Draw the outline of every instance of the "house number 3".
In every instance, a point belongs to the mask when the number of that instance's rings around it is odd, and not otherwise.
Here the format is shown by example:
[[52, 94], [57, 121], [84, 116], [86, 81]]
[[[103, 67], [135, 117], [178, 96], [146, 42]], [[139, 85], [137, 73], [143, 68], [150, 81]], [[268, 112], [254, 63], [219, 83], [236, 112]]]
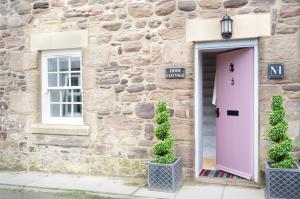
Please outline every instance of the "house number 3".
[[232, 78], [231, 83], [232, 87], [234, 84], [234, 78]]

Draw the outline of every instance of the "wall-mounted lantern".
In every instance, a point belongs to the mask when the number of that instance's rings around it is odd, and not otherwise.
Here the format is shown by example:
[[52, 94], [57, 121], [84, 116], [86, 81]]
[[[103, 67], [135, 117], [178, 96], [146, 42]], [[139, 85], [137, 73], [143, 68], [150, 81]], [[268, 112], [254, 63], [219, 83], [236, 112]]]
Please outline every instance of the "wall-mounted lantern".
[[220, 22], [221, 22], [221, 33], [223, 38], [225, 39], [229, 39], [232, 35], [232, 24], [233, 20], [226, 14], [222, 19]]

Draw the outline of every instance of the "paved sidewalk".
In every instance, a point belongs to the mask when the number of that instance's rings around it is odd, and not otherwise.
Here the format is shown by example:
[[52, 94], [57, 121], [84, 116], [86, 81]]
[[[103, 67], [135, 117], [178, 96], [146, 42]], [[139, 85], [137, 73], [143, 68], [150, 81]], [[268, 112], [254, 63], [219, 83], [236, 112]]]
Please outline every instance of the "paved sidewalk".
[[27, 189], [32, 189], [70, 191], [82, 191], [95, 193], [108, 196], [115, 198], [151, 198], [174, 199], [229, 199], [265, 199], [263, 189], [247, 188], [229, 186], [194, 184], [192, 185], [186, 184], [176, 193], [170, 193], [154, 192], [150, 191], [142, 185], [136, 184], [131, 184], [125, 181], [107, 177], [82, 176], [66, 175], [52, 174], [50, 175], [42, 173], [8, 172], [2, 172], [0, 175], [0, 187], [17, 187]]

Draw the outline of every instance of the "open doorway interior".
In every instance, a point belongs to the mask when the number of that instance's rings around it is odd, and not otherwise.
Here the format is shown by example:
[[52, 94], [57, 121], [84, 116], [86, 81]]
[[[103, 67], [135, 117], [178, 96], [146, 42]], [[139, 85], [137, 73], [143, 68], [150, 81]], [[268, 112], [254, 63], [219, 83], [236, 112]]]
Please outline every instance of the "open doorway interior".
[[207, 52], [203, 54], [202, 59], [203, 67], [203, 97], [203, 154], [203, 169], [210, 170], [216, 170], [216, 112], [215, 114], [216, 108], [215, 101], [214, 88], [215, 84], [216, 64], [216, 52]]

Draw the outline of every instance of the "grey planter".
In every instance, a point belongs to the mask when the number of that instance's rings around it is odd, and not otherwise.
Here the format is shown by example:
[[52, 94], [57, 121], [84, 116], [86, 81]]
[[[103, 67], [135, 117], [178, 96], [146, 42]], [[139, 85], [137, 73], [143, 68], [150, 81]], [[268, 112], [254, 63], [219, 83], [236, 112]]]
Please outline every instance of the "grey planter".
[[151, 191], [173, 192], [174, 192], [180, 187], [182, 180], [182, 159], [177, 157], [173, 164], [161, 164], [149, 162], [148, 165], [148, 189]]
[[275, 169], [270, 167], [270, 162], [266, 162], [266, 171], [265, 175], [266, 183], [266, 192], [268, 199], [300, 199], [300, 168], [298, 162], [297, 165], [298, 168], [292, 169]]

